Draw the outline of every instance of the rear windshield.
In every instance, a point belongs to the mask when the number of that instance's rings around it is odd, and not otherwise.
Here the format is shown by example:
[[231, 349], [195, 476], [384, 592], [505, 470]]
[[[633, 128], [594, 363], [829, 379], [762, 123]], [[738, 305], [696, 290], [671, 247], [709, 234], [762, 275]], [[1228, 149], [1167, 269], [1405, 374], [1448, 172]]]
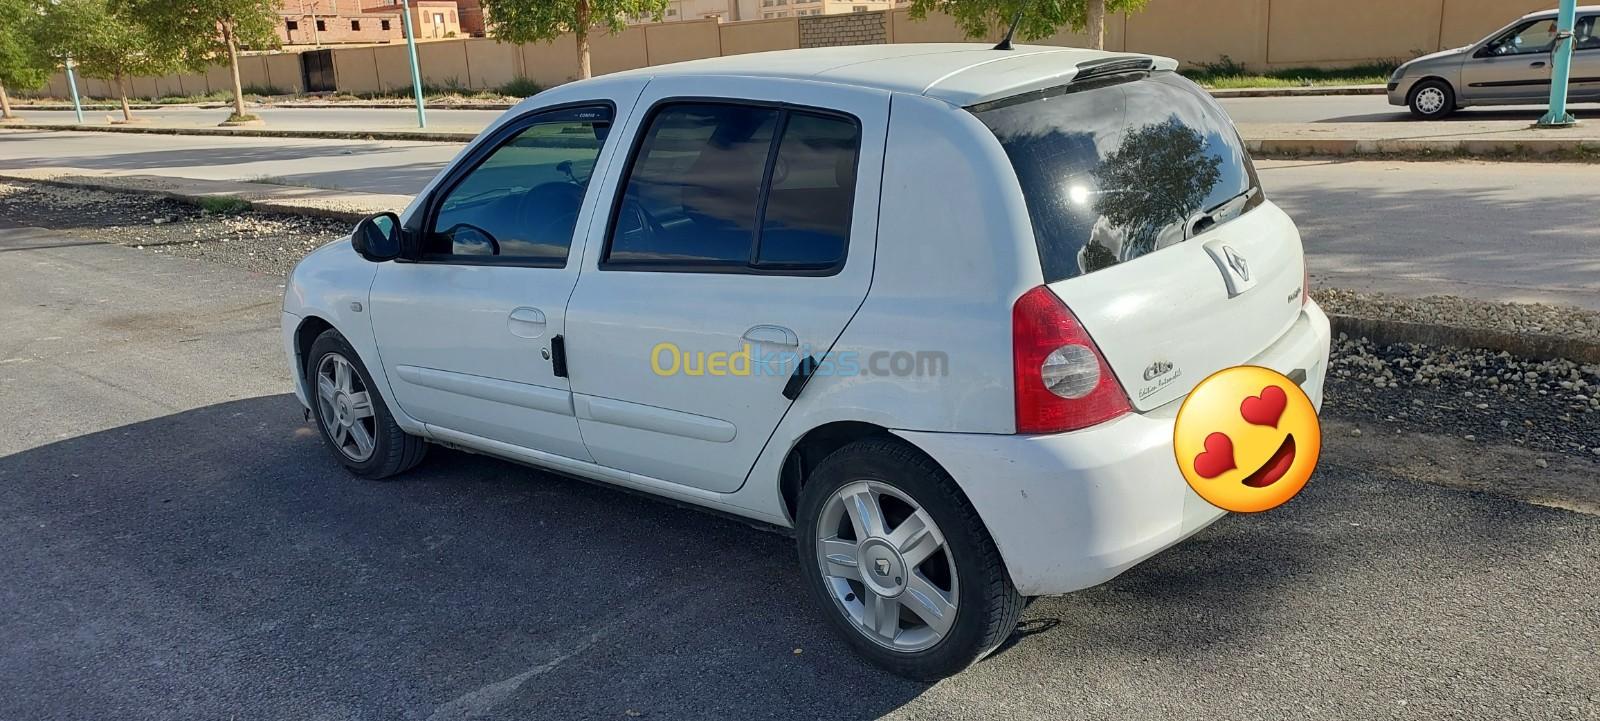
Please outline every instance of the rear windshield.
[[1017, 173], [1033, 226], [1046, 283], [1082, 275], [1162, 249], [1226, 221], [1259, 204], [1262, 199], [1254, 168], [1229, 118], [1202, 89], [1173, 72], [1121, 76], [1023, 95], [971, 108], [974, 113], [996, 134]]

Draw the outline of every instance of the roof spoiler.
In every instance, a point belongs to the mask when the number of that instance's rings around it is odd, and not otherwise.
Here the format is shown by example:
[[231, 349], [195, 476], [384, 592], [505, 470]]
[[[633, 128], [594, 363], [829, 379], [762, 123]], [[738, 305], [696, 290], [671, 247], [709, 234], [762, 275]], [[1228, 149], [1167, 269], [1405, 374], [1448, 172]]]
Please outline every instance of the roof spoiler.
[[1114, 57], [1086, 61], [1076, 64], [1077, 71], [1072, 82], [1076, 82], [1102, 76], [1134, 72], [1150, 72], [1155, 68], [1153, 59], [1145, 57], [1122, 58]]

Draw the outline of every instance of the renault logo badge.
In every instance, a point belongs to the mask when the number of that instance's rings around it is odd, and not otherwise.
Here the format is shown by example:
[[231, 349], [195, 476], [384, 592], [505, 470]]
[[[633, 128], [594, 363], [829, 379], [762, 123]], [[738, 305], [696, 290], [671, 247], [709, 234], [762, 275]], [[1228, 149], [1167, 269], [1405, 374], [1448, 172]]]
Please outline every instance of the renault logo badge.
[[887, 577], [890, 573], [890, 564], [887, 559], [879, 558], [874, 560], [874, 571], [880, 576]]
[[1248, 264], [1244, 257], [1228, 246], [1223, 246], [1223, 250], [1229, 267], [1243, 280], [1247, 281], [1251, 279]]

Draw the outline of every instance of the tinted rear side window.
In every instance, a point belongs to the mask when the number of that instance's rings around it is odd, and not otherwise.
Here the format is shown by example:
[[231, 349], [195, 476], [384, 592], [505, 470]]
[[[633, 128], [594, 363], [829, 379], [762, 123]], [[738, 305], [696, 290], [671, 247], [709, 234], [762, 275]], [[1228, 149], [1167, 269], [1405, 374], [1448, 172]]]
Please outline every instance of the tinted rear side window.
[[1017, 173], [1035, 233], [1046, 282], [1073, 277], [1131, 260], [1184, 240], [1210, 225], [1225, 221], [1262, 202], [1255, 171], [1230, 120], [1207, 94], [1189, 81], [1169, 71], [1115, 78], [1025, 95], [973, 108], [974, 113], [996, 134]]
[[823, 272], [841, 265], [848, 247], [860, 137], [859, 124], [847, 118], [784, 108], [706, 103], [665, 105], [653, 118], [631, 166], [615, 216], [605, 261], [606, 266], [726, 272]]
[[662, 110], [654, 119], [630, 175], [611, 242], [608, 260], [627, 262], [678, 262], [746, 265], [757, 220], [762, 179], [780, 115], [778, 109], [729, 105], [677, 105]]

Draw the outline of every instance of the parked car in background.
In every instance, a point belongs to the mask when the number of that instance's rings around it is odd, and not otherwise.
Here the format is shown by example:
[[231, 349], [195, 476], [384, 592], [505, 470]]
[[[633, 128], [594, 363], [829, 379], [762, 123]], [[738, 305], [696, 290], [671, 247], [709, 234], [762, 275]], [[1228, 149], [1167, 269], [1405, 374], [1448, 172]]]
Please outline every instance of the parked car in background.
[[1237, 132], [1215, 101], [1163, 58], [1066, 48], [896, 44], [746, 54], [617, 73], [548, 90], [517, 105], [477, 138], [400, 215], [380, 214], [300, 262], [288, 281], [281, 328], [297, 391], [339, 462], [361, 477], [384, 478], [416, 466], [430, 442], [479, 452], [794, 529], [802, 579], [824, 617], [864, 656], [906, 677], [933, 678], [963, 670], [1011, 635], [1026, 597], [1076, 591], [1105, 581], [1223, 516], [1187, 487], [1172, 456], [1174, 417], [1187, 392], [1213, 372], [1246, 362], [1283, 371], [1320, 402], [1329, 349], [1329, 321], [1306, 293], [1305, 259], [1294, 222], [1266, 197]]
[[[1557, 38], [1556, 9], [1529, 13], [1471, 45], [1422, 56], [1399, 66], [1387, 81], [1387, 94], [1390, 105], [1406, 105], [1414, 116], [1425, 119], [1440, 119], [1463, 107], [1482, 105], [1542, 104], [1548, 102], [1551, 80], [1552, 52]], [[1596, 22], [1600, 15], [1600, 6], [1584, 6], [1577, 9], [1568, 99], [1572, 102], [1600, 101], [1600, 37], [1596, 36]]]

